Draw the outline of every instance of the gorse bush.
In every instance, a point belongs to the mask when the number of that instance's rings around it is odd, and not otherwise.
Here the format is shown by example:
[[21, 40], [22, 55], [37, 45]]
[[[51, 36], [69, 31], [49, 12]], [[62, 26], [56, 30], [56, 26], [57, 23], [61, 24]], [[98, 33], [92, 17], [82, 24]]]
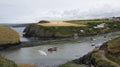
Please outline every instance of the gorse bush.
[[41, 20], [43, 21], [39, 21], [38, 23], [49, 23], [49, 21]]

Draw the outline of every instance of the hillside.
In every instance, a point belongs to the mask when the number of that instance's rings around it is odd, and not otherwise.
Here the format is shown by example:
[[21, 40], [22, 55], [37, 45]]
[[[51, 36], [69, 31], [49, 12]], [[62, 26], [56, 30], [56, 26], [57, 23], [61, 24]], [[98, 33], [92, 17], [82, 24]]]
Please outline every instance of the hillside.
[[106, 55], [106, 57], [120, 65], [120, 61], [119, 63], [120, 59], [120, 37], [117, 38], [112, 40], [106, 43], [105, 45], [101, 46], [101, 49], [105, 51]]
[[[73, 63], [75, 67], [77, 65], [79, 67], [91, 67], [89, 66], [98, 67], [120, 67], [120, 61], [119, 63], [120, 59], [120, 56], [119, 58], [120, 52], [120, 37], [119, 37], [115, 39], [114, 39], [103, 44], [100, 48], [101, 49], [95, 49], [91, 52], [84, 56], [80, 58], [67, 63], [62, 65], [60, 65], [60, 67], [64, 66], [65, 67], [69, 67], [67, 66], [72, 67]], [[82, 66], [80, 65], [85, 65], [83, 66]], [[84, 66], [86, 65], [88, 66]]]
[[28, 37], [32, 37], [47, 38], [61, 38], [72, 37], [74, 34], [79, 32], [81, 28], [81, 27], [85, 27], [85, 25], [80, 25], [71, 23], [67, 23], [62, 21], [43, 21], [45, 22], [40, 22], [36, 24], [32, 24], [30, 25], [24, 30], [25, 34], [24, 36]]
[[0, 55], [0, 67], [17, 67], [17, 65], [12, 61], [7, 59]]
[[120, 22], [118, 21], [112, 21], [108, 19], [104, 18], [100, 19], [95, 19], [81, 20], [77, 20], [61, 21], [63, 20], [59, 21], [61, 20], [57, 21], [59, 20], [54, 21], [56, 20], [52, 21], [41, 21], [35, 24], [32, 24], [26, 27], [26, 29], [24, 31], [25, 34], [23, 35], [26, 37], [31, 37], [46, 38], [46, 39], [53, 38], [68, 38], [78, 36], [78, 37], [81, 36], [87, 36], [91, 35], [102, 34], [115, 31], [119, 31], [120, 29]]
[[4, 26], [0, 26], [0, 47], [2, 45], [15, 44], [20, 42], [18, 33], [10, 28]]
[[[8, 46], [15, 45], [13, 44], [18, 44], [20, 41], [18, 33], [10, 28], [0, 25], [0, 48], [2, 48]], [[18, 64], [18, 65], [14, 62], [8, 59], [3, 56], [0, 55], [0, 67], [35, 67], [35, 66], [27, 64]]]

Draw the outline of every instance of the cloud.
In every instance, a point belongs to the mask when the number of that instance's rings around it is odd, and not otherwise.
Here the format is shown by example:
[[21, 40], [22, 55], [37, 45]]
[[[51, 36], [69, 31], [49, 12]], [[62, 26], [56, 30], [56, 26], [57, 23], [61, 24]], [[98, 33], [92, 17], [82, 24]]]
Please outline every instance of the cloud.
[[109, 5], [103, 5], [102, 7], [94, 8], [84, 11], [83, 11], [79, 9], [65, 10], [61, 11], [55, 10], [50, 10], [45, 12], [41, 12], [41, 14], [37, 16], [40, 18], [48, 20], [47, 19], [57, 20], [56, 19], [58, 20], [61, 19], [65, 20], [66, 19], [79, 19], [92, 18], [96, 18], [109, 17], [116, 16], [120, 16], [120, 8], [119, 10], [120, 7], [118, 8], [119, 7], [115, 8], [117, 7], [112, 7]]
[[[49, 0], [10, 0], [12, 1], [6, 0], [0, 0], [0, 18], [1, 22], [0, 23], [27, 23], [36, 22], [40, 20], [59, 20], [63, 19], [61, 20], [72, 19], [79, 19], [92, 18], [107, 17], [116, 16], [120, 16], [120, 7], [119, 5], [120, 1], [118, 0], [114, 1], [116, 0], [91, 0], [93, 1], [89, 0], [51, 0], [53, 1]], [[5, 19], [2, 19], [3, 18]]]
[[54, 10], [40, 11], [39, 10], [34, 12], [34, 13], [28, 16], [23, 16], [19, 17], [22, 19], [14, 21], [15, 22], [24, 22], [22, 23], [27, 22], [25, 23], [37, 22], [41, 20], [68, 20], [79, 19], [83, 19], [98, 18], [111, 17], [116, 16], [120, 16], [120, 10], [113, 7], [113, 9], [111, 6], [107, 5], [103, 5], [102, 7], [90, 9], [86, 11], [83, 11], [79, 9], [65, 10], [57, 11], [59, 10]]

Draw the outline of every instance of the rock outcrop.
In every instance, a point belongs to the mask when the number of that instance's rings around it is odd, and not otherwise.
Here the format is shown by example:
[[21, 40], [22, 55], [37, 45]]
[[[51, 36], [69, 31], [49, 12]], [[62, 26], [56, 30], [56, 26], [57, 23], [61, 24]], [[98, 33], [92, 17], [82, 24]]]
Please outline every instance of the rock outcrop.
[[30, 24], [32, 25], [27, 26], [25, 30], [23, 31], [25, 32], [24, 36], [27, 37], [32, 37], [45, 38], [62, 38], [73, 37], [76, 33], [76, 35], [80, 35], [79, 34], [81, 27], [65, 26], [43, 26], [34, 24]]

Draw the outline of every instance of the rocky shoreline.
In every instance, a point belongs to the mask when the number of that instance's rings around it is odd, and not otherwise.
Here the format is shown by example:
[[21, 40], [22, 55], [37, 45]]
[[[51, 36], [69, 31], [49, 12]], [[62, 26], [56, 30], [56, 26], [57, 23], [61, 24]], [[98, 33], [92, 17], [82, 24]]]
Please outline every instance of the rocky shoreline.
[[[96, 48], [91, 52], [90, 52], [82, 57], [78, 59], [76, 59], [70, 62], [68, 62], [65, 64], [58, 66], [60, 67], [64, 66], [65, 67], [69, 67], [67, 66], [72, 67], [73, 63], [76, 67], [76, 65], [79, 65], [78, 67], [82, 67], [80, 65], [85, 65], [83, 67], [120, 67], [119, 59], [120, 61], [119, 56], [119, 47], [120, 37], [119, 37], [117, 38], [116, 38], [105, 43], [101, 46], [99, 47], [101, 48]], [[111, 46], [112, 45], [114, 46]]]

